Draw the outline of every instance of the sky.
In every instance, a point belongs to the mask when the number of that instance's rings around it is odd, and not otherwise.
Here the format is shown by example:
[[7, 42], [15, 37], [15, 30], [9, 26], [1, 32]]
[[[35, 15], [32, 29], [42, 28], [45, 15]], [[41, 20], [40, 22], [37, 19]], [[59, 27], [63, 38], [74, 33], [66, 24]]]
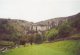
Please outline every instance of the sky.
[[40, 21], [49, 19], [59, 17], [64, 17], [76, 14], [80, 12], [80, 0], [0, 0], [0, 18], [4, 18], [17, 19], [24, 20], [32, 22], [39, 22]]

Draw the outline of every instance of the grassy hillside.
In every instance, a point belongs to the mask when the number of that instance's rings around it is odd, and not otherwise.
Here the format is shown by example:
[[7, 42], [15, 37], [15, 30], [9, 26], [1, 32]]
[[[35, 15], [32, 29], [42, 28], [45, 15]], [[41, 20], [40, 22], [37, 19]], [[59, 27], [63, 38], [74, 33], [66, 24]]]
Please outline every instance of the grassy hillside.
[[80, 53], [80, 41], [79, 40], [75, 41], [77, 40], [64, 40], [66, 41], [62, 41], [51, 43], [46, 43], [38, 45], [26, 46], [27, 47], [16, 48], [9, 51], [4, 54], [7, 55], [79, 55]]

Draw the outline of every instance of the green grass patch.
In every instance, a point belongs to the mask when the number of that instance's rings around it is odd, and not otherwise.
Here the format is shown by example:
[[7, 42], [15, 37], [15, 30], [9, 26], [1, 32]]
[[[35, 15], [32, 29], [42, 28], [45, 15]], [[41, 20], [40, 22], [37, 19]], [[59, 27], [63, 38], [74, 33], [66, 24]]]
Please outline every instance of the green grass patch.
[[73, 37], [75, 38], [78, 37], [76, 38], [80, 37], [80, 33], [78, 34], [73, 34], [69, 37]]
[[0, 46], [13, 46], [15, 44], [13, 42], [7, 41], [0, 41]]
[[66, 40], [64, 41], [60, 41], [52, 43], [46, 43], [37, 45], [33, 45], [24, 47], [18, 48], [13, 49], [5, 53], [5, 55], [79, 55], [80, 53], [80, 41], [78, 40]]

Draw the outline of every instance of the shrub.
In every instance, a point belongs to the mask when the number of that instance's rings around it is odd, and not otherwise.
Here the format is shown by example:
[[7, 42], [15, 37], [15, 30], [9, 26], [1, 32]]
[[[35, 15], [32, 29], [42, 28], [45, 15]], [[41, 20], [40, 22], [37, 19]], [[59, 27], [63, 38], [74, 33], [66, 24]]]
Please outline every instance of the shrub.
[[45, 35], [47, 40], [50, 41], [54, 40], [57, 36], [58, 34], [58, 29], [54, 28], [52, 29], [48, 31], [47, 31]]

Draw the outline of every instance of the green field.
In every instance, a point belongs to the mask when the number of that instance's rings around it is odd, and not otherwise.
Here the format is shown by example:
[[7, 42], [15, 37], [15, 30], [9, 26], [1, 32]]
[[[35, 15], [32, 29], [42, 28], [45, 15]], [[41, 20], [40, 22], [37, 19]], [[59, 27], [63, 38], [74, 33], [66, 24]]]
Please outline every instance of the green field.
[[16, 48], [9, 51], [4, 54], [7, 55], [79, 55], [80, 53], [80, 41], [78, 40], [66, 40], [64, 41], [60, 41], [52, 43], [45, 43], [37, 45], [33, 44], [35, 45], [32, 45], [24, 47]]

